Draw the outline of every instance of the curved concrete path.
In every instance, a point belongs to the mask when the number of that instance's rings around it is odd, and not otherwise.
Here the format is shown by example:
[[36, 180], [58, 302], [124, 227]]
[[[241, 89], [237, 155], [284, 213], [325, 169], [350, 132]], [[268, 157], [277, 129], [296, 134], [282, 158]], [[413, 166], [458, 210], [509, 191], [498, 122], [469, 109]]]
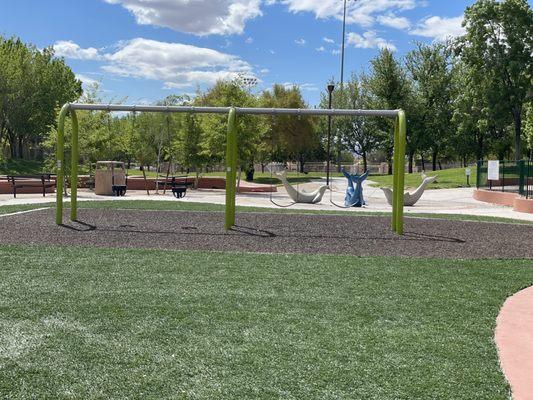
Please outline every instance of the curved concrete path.
[[514, 400], [533, 400], [533, 286], [519, 292], [507, 299], [503, 306], [497, 319], [497, 324], [495, 334], [495, 339], [499, 352], [500, 362], [504, 373], [511, 386]]

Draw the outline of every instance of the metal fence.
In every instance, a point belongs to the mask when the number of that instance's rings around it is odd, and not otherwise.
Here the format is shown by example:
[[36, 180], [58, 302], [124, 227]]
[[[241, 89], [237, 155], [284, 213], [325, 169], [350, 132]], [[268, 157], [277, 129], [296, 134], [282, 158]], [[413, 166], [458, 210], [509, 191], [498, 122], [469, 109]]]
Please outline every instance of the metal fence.
[[477, 188], [485, 189], [504, 192], [515, 193], [525, 196], [527, 198], [533, 198], [533, 160], [520, 160], [516, 161], [504, 160], [499, 160], [499, 173], [498, 179], [488, 179], [488, 161], [481, 160], [477, 164]]

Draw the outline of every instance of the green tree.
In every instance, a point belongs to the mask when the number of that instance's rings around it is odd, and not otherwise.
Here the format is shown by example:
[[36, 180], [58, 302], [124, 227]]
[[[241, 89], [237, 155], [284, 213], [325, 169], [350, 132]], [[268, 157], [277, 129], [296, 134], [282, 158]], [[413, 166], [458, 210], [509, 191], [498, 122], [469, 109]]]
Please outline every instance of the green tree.
[[[247, 180], [253, 180], [254, 170], [254, 163], [264, 130], [260, 118], [252, 115], [238, 115], [237, 122], [238, 164], [241, 170], [245, 171]], [[238, 83], [230, 81], [218, 81], [209, 91], [198, 96], [196, 104], [204, 106], [233, 107], [256, 107], [257, 99], [241, 87]], [[202, 140], [202, 156], [208, 157], [213, 162], [222, 162], [225, 156], [227, 128], [227, 115], [216, 114], [218, 115], [207, 115], [200, 119], [202, 129], [204, 133]]]
[[472, 71], [483, 75], [486, 81], [487, 98], [489, 106], [497, 113], [504, 109], [511, 116], [514, 124], [515, 152], [516, 160], [522, 157], [521, 145], [523, 104], [531, 99], [533, 95], [532, 77], [533, 73], [533, 11], [526, 0], [504, 0], [500, 2], [495, 0], [480, 0], [466, 9], [464, 24], [467, 33], [457, 42], [457, 52]]
[[528, 148], [529, 158], [532, 159], [533, 157], [533, 102], [531, 102], [526, 105], [525, 110], [525, 115], [526, 115], [524, 127], [524, 134]]
[[437, 168], [438, 155], [446, 148], [455, 128], [451, 122], [453, 111], [451, 106], [454, 95], [452, 81], [453, 76], [452, 72], [450, 54], [445, 44], [439, 43], [428, 45], [417, 43], [416, 49], [408, 53], [406, 60], [406, 66], [411, 75], [416, 96], [417, 110], [416, 114], [420, 116], [419, 125], [421, 129], [415, 130], [421, 134], [410, 137], [410, 142], [416, 143], [415, 147], [426, 147], [431, 151], [433, 171]]
[[[369, 154], [379, 146], [384, 137], [383, 133], [380, 129], [375, 119], [367, 117], [337, 117], [332, 119], [332, 132], [334, 132], [339, 136], [342, 148], [345, 149], [362, 157], [364, 169], [367, 170]], [[344, 84], [345, 85], [342, 96], [338, 92], [333, 92], [332, 101], [332, 108], [345, 109], [363, 109], [372, 108], [374, 102], [367, 86], [361, 84], [363, 79], [352, 73], [349, 81]], [[328, 108], [329, 104], [329, 94], [326, 92], [321, 95], [320, 108]], [[322, 118], [320, 126], [321, 131], [327, 132], [327, 118]]]
[[12, 158], [35, 158], [51, 127], [55, 126], [57, 110], [62, 104], [76, 99], [82, 94], [81, 83], [62, 59], [55, 58], [52, 49], [48, 48], [41, 51], [34, 46], [25, 44], [18, 38], [5, 39], [0, 36], [0, 93], [2, 99], [0, 105], [0, 141], [5, 154], [8, 145]]
[[483, 160], [488, 150], [488, 132], [489, 118], [487, 98], [486, 99], [485, 81], [482, 76], [471, 70], [472, 69], [458, 58], [454, 66], [453, 75], [454, 85], [457, 89], [456, 95], [453, 101], [453, 122], [456, 127], [456, 130], [451, 140], [454, 148], [465, 163], [469, 157], [473, 156], [478, 160]]
[[[300, 171], [304, 172], [304, 165], [307, 160], [313, 153], [319, 145], [319, 142], [315, 127], [314, 119], [309, 117], [304, 117], [285, 115], [265, 116], [267, 127], [266, 133], [263, 138], [263, 142], [264, 146], [271, 155], [271, 159], [283, 162], [290, 160], [297, 160], [300, 165]], [[262, 107], [273, 108], [308, 108], [297, 85], [287, 87], [276, 83], [271, 90], [264, 91], [261, 97], [260, 102]]]
[[[370, 74], [364, 77], [362, 83], [373, 97], [372, 108], [391, 109], [407, 109], [409, 105], [411, 90], [411, 84], [403, 67], [390, 50], [384, 48], [378, 56], [371, 61], [371, 67]], [[381, 119], [378, 123], [379, 128], [384, 134], [384, 140], [381, 141], [381, 147], [386, 155], [389, 166], [389, 174], [392, 174], [392, 157], [394, 145], [394, 121], [387, 119]]]

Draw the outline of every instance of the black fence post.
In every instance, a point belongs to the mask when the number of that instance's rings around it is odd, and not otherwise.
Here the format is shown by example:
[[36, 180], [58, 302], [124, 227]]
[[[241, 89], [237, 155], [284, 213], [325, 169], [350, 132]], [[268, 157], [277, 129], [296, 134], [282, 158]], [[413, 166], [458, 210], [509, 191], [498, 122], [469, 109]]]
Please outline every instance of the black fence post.
[[479, 189], [481, 185], [481, 171], [483, 162], [482, 160], [478, 160], [477, 162], [476, 181], [476, 188]]
[[502, 166], [502, 170], [501, 168], [502, 173], [501, 182], [502, 188], [502, 192], [505, 192], [505, 162], [503, 159], [501, 162]]
[[525, 165], [525, 160], [519, 160], [518, 162], [517, 160], [517, 165], [519, 172], [519, 194], [522, 195], [524, 194], [525, 176], [526, 172]]

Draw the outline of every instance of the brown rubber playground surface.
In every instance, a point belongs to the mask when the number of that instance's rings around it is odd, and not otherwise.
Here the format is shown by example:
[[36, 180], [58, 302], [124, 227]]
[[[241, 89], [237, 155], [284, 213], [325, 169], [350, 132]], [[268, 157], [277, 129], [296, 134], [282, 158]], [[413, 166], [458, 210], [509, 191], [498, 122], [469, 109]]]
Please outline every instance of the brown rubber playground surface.
[[349, 254], [357, 256], [398, 256], [465, 259], [480, 258], [533, 258], [533, 225], [523, 225], [431, 219], [406, 218], [404, 236], [399, 236], [390, 231], [390, 218], [354, 215], [324, 215], [269, 213], [237, 213], [236, 228], [230, 231], [224, 231], [224, 213], [214, 212], [162, 211], [85, 209], [79, 210], [79, 222], [70, 222], [65, 215], [63, 227], [55, 225], [54, 209], [46, 209], [0, 217], [0, 244], [28, 244], [162, 249], [175, 250], [200, 250], [278, 253]]

